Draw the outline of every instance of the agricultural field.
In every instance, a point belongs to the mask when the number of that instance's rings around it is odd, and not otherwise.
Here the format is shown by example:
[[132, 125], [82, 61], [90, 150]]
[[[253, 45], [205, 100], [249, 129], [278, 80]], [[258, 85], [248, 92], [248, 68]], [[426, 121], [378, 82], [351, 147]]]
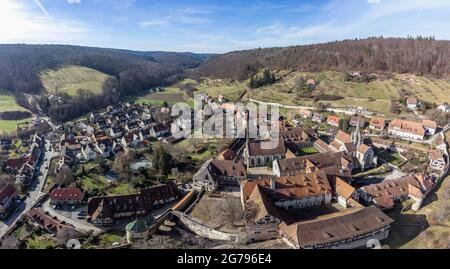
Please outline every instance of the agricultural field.
[[62, 93], [66, 93], [72, 96], [76, 95], [78, 89], [86, 89], [91, 91], [97, 94], [101, 93], [102, 87], [103, 82], [108, 78], [108, 75], [93, 69], [85, 67], [79, 66], [68, 66], [55, 70], [49, 70], [43, 71], [40, 75], [43, 84], [47, 92], [54, 94]]
[[18, 105], [13, 95], [11, 95], [1, 90], [0, 91], [0, 112], [13, 111], [28, 111], [28, 110]]
[[[18, 105], [16, 101], [15, 100], [14, 96], [11, 95], [2, 90], [0, 90], [0, 113], [2, 112], [13, 111], [28, 111], [28, 110]], [[0, 118], [0, 133], [10, 133], [16, 131], [17, 125], [18, 124], [27, 122], [32, 119], [10, 120], [1, 120]]]
[[321, 82], [312, 93], [314, 95], [322, 94], [342, 96], [345, 99], [333, 101], [321, 101], [331, 103], [336, 106], [343, 106], [350, 105], [366, 107], [370, 110], [382, 113], [388, 117], [399, 116], [391, 114], [389, 110], [392, 99], [400, 98], [399, 91], [403, 91], [411, 95], [414, 95], [423, 100], [434, 103], [439, 103], [450, 102], [450, 96], [448, 92], [450, 89], [450, 83], [448, 80], [435, 78], [400, 74], [396, 74], [391, 78], [386, 78], [382, 77], [369, 83], [348, 82], [344, 80], [344, 73], [329, 71], [314, 72], [295, 72], [279, 71], [275, 73], [279, 81], [274, 84], [251, 90], [251, 97], [257, 100], [269, 102], [276, 102], [287, 105], [294, 105], [311, 106], [313, 103], [311, 99], [297, 98], [295, 91], [295, 79], [300, 76], [309, 79], [311, 78]]
[[153, 93], [149, 93], [146, 95], [141, 96], [132, 98], [136, 103], [143, 104], [148, 104], [160, 106], [165, 102], [166, 102], [170, 105], [181, 102], [187, 103], [191, 107], [193, 107], [193, 99], [188, 96], [185, 92], [178, 87], [173, 86], [162, 89], [162, 91]]
[[207, 93], [211, 98], [216, 98], [222, 95], [228, 100], [232, 102], [238, 101], [241, 96], [246, 92], [247, 86], [247, 81], [241, 82], [235, 81], [231, 81], [218, 79], [214, 80], [206, 78], [202, 78], [200, 82], [197, 86], [198, 91]]

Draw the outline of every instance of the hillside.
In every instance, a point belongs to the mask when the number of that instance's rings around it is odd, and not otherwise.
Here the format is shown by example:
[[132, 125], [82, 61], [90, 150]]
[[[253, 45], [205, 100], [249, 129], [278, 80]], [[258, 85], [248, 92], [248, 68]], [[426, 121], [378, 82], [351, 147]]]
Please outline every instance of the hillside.
[[14, 96], [9, 94], [5, 90], [0, 90], [0, 134], [5, 133], [9, 133], [15, 131], [18, 123], [22, 123], [28, 121], [32, 115], [28, 110], [20, 106], [16, 101]]
[[422, 75], [431, 75], [441, 77], [450, 75], [450, 41], [440, 41], [432, 39], [419, 38], [415, 39], [411, 38], [406, 39], [398, 38], [367, 38], [369, 39], [339, 41], [320, 44], [296, 46], [281, 48], [267, 48], [233, 52], [213, 57], [200, 66], [194, 75], [198, 77], [223, 78], [242, 80], [246, 79], [261, 68], [305, 71], [314, 72], [323, 70], [344, 72], [349, 71], [384, 72], [407, 73]]
[[73, 96], [77, 94], [77, 89], [84, 89], [89, 90], [96, 94], [101, 94], [102, 85], [109, 76], [96, 70], [90, 68], [79, 66], [67, 66], [55, 70], [49, 69], [40, 73], [40, 77], [45, 89], [49, 93], [58, 95], [62, 93], [66, 93]]
[[124, 50], [100, 48], [60, 45], [28, 45], [18, 44], [16, 45], [0, 45], [0, 87], [14, 93], [40, 93], [44, 88], [39, 76], [42, 71], [49, 69], [56, 69], [68, 65], [75, 65], [88, 67], [123, 80], [121, 84], [121, 89], [125, 94], [132, 88], [136, 91], [151, 87], [174, 82], [178, 76], [182, 75], [185, 69], [199, 66], [209, 56], [185, 53], [161, 52], [137, 52]]

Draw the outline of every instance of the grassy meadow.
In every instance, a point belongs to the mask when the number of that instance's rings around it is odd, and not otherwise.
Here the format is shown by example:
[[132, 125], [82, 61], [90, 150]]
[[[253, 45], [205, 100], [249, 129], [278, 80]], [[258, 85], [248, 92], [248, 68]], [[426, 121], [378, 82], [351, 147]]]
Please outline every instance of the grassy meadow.
[[86, 89], [90, 90], [95, 93], [101, 93], [102, 85], [104, 81], [108, 78], [108, 75], [93, 69], [85, 67], [79, 66], [67, 66], [54, 70], [49, 70], [43, 71], [40, 75], [43, 84], [48, 93], [55, 94], [62, 93], [66, 93], [72, 96], [75, 95], [78, 89]]

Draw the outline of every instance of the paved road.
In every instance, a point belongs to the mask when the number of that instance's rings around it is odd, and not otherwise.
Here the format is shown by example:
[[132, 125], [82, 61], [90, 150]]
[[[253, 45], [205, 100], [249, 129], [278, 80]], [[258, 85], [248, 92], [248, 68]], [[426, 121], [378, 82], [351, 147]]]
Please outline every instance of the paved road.
[[50, 203], [50, 199], [47, 199], [42, 205], [42, 210], [49, 212], [49, 214], [56, 217], [60, 220], [65, 222], [75, 227], [77, 231], [87, 232], [91, 231], [95, 234], [103, 231], [85, 220], [78, 219], [78, 213], [81, 211], [87, 212], [87, 206], [81, 206], [72, 211], [68, 211], [58, 210], [54, 209]]
[[50, 164], [51, 159], [57, 154], [50, 150], [50, 143], [45, 139], [45, 149], [44, 158], [37, 172], [37, 177], [27, 191], [27, 196], [25, 200], [18, 208], [6, 221], [0, 222], [0, 238], [2, 238], [16, 222], [30, 210], [35, 204], [41, 196], [46, 195], [42, 191], [43, 186], [48, 173], [48, 168]]

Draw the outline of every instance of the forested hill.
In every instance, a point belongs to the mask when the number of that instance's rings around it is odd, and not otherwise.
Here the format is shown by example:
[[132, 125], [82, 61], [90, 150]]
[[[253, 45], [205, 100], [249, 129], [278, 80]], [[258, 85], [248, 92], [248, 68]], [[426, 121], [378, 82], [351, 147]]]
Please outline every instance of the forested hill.
[[0, 89], [5, 89], [14, 93], [40, 93], [44, 88], [38, 74], [45, 69], [51, 69], [66, 65], [79, 65], [92, 68], [117, 78], [120, 83], [121, 90], [124, 94], [131, 93], [151, 87], [173, 82], [183, 73], [185, 69], [197, 67], [211, 55], [187, 53], [161, 52], [139, 52], [123, 50], [60, 45], [18, 45], [0, 45]]
[[357, 40], [346, 40], [320, 44], [296, 46], [281, 48], [274, 48], [258, 49], [232, 52], [214, 57], [207, 61], [196, 70], [195, 75], [199, 77], [226, 78], [242, 80], [247, 78], [261, 68], [312, 71], [328, 70], [337, 71], [354, 71], [412, 73], [420, 75], [446, 76], [450, 75], [450, 41], [439, 41], [432, 38], [384, 38], [380, 37]]

